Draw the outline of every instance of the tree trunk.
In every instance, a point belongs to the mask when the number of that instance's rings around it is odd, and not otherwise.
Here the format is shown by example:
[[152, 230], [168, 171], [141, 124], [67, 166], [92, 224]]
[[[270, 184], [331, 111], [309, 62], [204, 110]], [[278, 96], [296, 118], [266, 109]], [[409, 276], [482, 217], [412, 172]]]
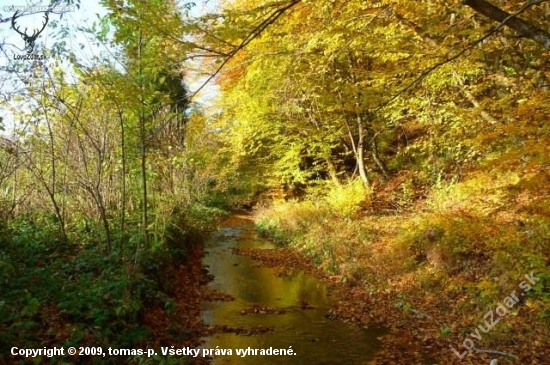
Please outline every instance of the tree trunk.
[[386, 181], [389, 179], [389, 172], [383, 160], [380, 158], [377, 145], [376, 136], [373, 136], [371, 144], [371, 148], [372, 156], [377, 165], [380, 169]]
[[99, 186], [96, 186], [96, 192], [97, 196], [96, 203], [98, 207], [100, 213], [100, 217], [105, 231], [107, 244], [107, 248], [110, 254], [112, 251], [112, 247], [111, 242], [112, 242], [110, 225], [108, 219], [107, 215], [107, 211], [104, 203], [103, 198], [99, 189]]
[[327, 167], [328, 172], [331, 179], [336, 186], [341, 186], [341, 184], [338, 178], [335, 166], [334, 165], [331, 160], [327, 158], [325, 161], [326, 161]]
[[370, 185], [370, 182], [367, 175], [366, 167], [364, 161], [364, 152], [365, 148], [364, 144], [365, 134], [361, 117], [358, 115], [356, 115], [359, 135], [359, 139], [358, 139], [356, 156], [357, 166], [358, 167], [360, 176], [364, 186], [367, 187]]
[[45, 187], [50, 198], [54, 208], [55, 214], [58, 220], [63, 243], [68, 243], [68, 237], [66, 231], [65, 224], [65, 220], [58, 202], [56, 197], [57, 181], [56, 160], [55, 145], [55, 141], [52, 130], [50, 122], [47, 111], [45, 114], [46, 123], [49, 135], [51, 172], [51, 189], [49, 188], [47, 183], [44, 180]]
[[122, 170], [121, 177], [122, 181], [121, 194], [121, 211], [120, 230], [121, 232], [119, 246], [119, 255], [121, 255], [124, 242], [126, 205], [126, 194], [127, 196], [126, 187], [126, 157], [125, 150], [126, 146], [125, 141], [125, 137], [124, 120], [122, 112], [119, 108], [118, 111], [121, 132], [120, 136], [121, 150], [121, 156]]
[[[141, 169], [142, 191], [142, 225], [143, 243], [146, 248], [149, 248], [148, 209], [147, 173], [147, 166], [146, 168], [147, 160], [146, 121], [144, 109], [145, 108], [144, 87], [142, 73], [142, 66], [141, 62], [142, 52], [142, 35], [140, 30], [138, 47], [139, 69], [140, 91], [140, 105], [139, 118], [141, 146]], [[136, 250], [134, 266], [139, 262], [140, 248], [139, 244]]]

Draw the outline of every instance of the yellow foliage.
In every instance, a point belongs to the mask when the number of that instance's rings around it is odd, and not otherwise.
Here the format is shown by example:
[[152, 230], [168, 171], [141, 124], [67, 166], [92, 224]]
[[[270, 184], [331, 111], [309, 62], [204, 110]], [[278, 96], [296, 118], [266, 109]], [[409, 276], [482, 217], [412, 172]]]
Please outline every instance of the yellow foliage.
[[372, 194], [372, 189], [366, 189], [358, 178], [344, 185], [333, 187], [328, 193], [325, 199], [329, 206], [336, 215], [346, 218], [350, 218], [356, 214], [361, 208], [362, 204], [366, 203], [369, 199], [370, 194]]

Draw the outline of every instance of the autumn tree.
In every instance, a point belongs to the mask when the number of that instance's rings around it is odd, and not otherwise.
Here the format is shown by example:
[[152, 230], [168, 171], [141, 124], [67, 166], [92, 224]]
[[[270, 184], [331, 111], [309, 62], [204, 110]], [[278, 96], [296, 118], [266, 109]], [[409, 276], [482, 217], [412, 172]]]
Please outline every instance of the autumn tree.
[[[223, 117], [228, 143], [241, 153], [236, 156], [249, 156], [259, 166], [266, 165], [266, 173], [285, 185], [310, 183], [316, 179], [338, 181], [358, 174], [366, 186], [375, 175], [386, 179], [400, 167], [401, 161], [412, 153], [425, 156], [424, 177], [434, 183], [445, 177], [460, 178], [461, 171], [475, 160], [487, 146], [475, 142], [478, 121], [494, 125], [496, 107], [484, 103], [487, 81], [518, 62], [523, 63], [539, 85], [544, 85], [546, 77], [539, 66], [544, 48], [534, 43], [518, 43], [524, 50], [512, 45], [506, 29], [524, 27], [522, 37], [544, 33], [539, 26], [542, 17], [532, 9], [543, 2], [536, 1], [517, 6], [504, 16], [494, 6], [489, 12], [487, 2], [466, 2], [450, 7], [444, 2], [425, 3], [398, 1], [388, 4], [372, 2], [314, 2], [307, 1], [279, 3], [251, 1], [244, 4], [228, 4], [223, 19], [207, 39], [223, 54], [231, 56], [218, 78], [222, 92]], [[285, 8], [284, 21], [276, 20], [259, 34], [253, 32], [274, 13]], [[420, 144], [403, 149], [419, 132], [436, 138], [424, 138]], [[537, 55], [525, 64], [526, 46]], [[236, 24], [245, 31], [229, 33], [228, 29]], [[500, 21], [495, 27], [482, 14]], [[246, 50], [232, 55], [245, 42]], [[472, 19], [471, 7], [480, 13]], [[464, 141], [455, 145], [444, 141]], [[503, 102], [502, 108], [508, 108], [509, 103]]]

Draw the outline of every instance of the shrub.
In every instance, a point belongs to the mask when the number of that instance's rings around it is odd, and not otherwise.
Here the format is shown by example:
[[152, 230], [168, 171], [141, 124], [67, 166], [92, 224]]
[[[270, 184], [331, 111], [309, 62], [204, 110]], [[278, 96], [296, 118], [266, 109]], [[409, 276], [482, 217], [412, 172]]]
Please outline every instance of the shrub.
[[359, 178], [344, 185], [335, 187], [330, 189], [325, 199], [326, 202], [335, 215], [345, 218], [351, 218], [361, 209], [361, 205], [365, 203], [369, 198], [369, 197], [372, 192], [370, 189], [366, 190]]

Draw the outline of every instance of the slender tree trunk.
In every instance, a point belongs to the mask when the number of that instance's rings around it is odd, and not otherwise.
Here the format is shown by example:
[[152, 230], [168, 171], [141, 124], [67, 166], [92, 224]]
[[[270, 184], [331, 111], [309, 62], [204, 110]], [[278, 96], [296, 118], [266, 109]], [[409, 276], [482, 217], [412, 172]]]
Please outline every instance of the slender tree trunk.
[[101, 218], [104, 228], [107, 242], [107, 246], [109, 253], [112, 251], [112, 242], [110, 225], [108, 219], [108, 214], [103, 191], [107, 190], [108, 188], [102, 189], [103, 181], [103, 167], [106, 159], [108, 146], [107, 139], [108, 141], [107, 134], [108, 136], [107, 129], [104, 129], [102, 137], [97, 150], [98, 154], [97, 173], [97, 181], [96, 186], [97, 202], [100, 212]]
[[18, 176], [17, 175], [18, 169], [17, 167], [14, 171], [13, 175], [12, 198], [12, 205], [10, 215], [10, 217], [8, 218], [15, 217], [17, 213], [17, 205], [18, 207], [17, 200], [17, 196]]
[[358, 138], [357, 142], [356, 142], [347, 119], [345, 120], [346, 126], [348, 130], [348, 134], [354, 154], [356, 161], [356, 166], [352, 176], [355, 176], [356, 171], [359, 171], [359, 174], [364, 186], [366, 187], [370, 185], [370, 181], [369, 180], [366, 172], [366, 168], [364, 162], [364, 141], [365, 135], [362, 122], [360, 116], [356, 114], [356, 118], [358, 133]]
[[[144, 110], [144, 90], [141, 58], [142, 56], [142, 35], [141, 28], [139, 32], [138, 53], [138, 57], [139, 69], [138, 74], [140, 85], [140, 95], [139, 118], [141, 147], [141, 169], [142, 191], [142, 226], [143, 243], [145, 247], [149, 247], [148, 210], [147, 176], [147, 155], [145, 115]], [[139, 244], [136, 250], [134, 266], [136, 266], [139, 260], [140, 248]]]
[[125, 143], [125, 132], [123, 115], [120, 109], [118, 111], [120, 124], [121, 134], [121, 152], [122, 174], [121, 202], [121, 211], [120, 230], [121, 232], [119, 246], [119, 253], [121, 253], [124, 241], [125, 224], [126, 204], [126, 166]]
[[66, 232], [65, 225], [65, 221], [60, 207], [58, 202], [56, 198], [57, 180], [56, 161], [55, 150], [55, 146], [53, 133], [48, 115], [47, 111], [45, 114], [46, 120], [46, 124], [48, 129], [50, 144], [51, 170], [51, 190], [45, 180], [44, 182], [45, 187], [52, 202], [54, 208], [55, 214], [58, 220], [63, 242], [66, 243], [68, 242], [68, 238]]
[[98, 206], [100, 212], [100, 216], [103, 224], [106, 235], [107, 245], [108, 251], [111, 252], [112, 248], [111, 242], [112, 244], [112, 242], [110, 226], [107, 216], [107, 214], [104, 202], [101, 193], [98, 188], [96, 192], [97, 196], [96, 203]]
[[365, 133], [361, 117], [357, 114], [357, 124], [359, 136], [358, 138], [357, 149], [356, 157], [358, 170], [359, 170], [359, 174], [364, 186], [367, 187], [371, 184], [368, 178], [367, 173], [366, 167], [364, 161], [364, 155], [365, 145], [364, 147]]
[[371, 148], [372, 156], [375, 162], [380, 169], [385, 179], [388, 180], [389, 178], [389, 172], [383, 160], [380, 158], [378, 150], [377, 140], [375, 134], [372, 139], [371, 146]]

